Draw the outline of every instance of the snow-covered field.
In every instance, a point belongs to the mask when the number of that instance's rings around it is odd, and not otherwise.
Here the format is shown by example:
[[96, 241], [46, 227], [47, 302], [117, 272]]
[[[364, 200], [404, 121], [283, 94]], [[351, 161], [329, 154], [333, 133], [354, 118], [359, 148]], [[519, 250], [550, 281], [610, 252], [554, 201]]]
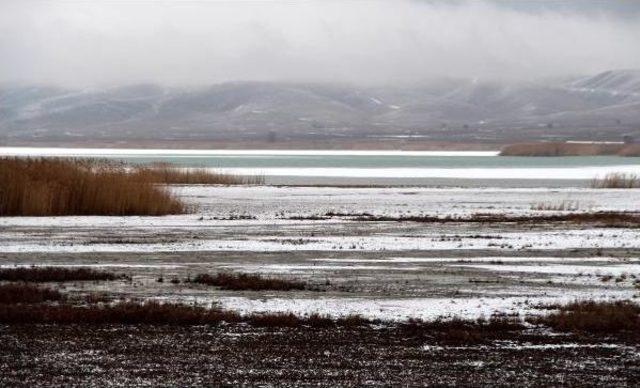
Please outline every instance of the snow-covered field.
[[[134, 283], [78, 285], [77, 292], [110, 291], [123, 298], [136, 297], [220, 305], [243, 312], [290, 311], [302, 314], [318, 313], [333, 315], [361, 314], [368, 317], [392, 320], [461, 316], [466, 317], [486, 316], [496, 313], [540, 314], [543, 304], [583, 299], [628, 299], [637, 297], [640, 280], [640, 229], [570, 224], [440, 223], [356, 221], [347, 216], [325, 217], [327, 213], [368, 214], [391, 217], [426, 216], [468, 217], [476, 214], [541, 215], [567, 212], [630, 211], [640, 210], [640, 190], [540, 189], [449, 189], [404, 187], [384, 188], [270, 187], [221, 187], [181, 186], [170, 189], [198, 209], [194, 214], [160, 217], [0, 217], [0, 259], [3, 266], [40, 264], [102, 267], [134, 275]], [[182, 278], [202, 272], [234, 271], [300, 279], [324, 287], [323, 292], [236, 292], [197, 287], [159, 285], [155, 280], [160, 276]]]

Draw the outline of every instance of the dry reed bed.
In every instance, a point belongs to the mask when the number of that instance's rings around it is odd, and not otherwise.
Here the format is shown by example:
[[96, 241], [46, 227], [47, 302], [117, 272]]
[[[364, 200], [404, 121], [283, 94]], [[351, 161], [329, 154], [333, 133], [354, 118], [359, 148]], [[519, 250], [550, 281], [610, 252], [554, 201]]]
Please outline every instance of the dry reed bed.
[[560, 306], [550, 306], [557, 308], [558, 311], [542, 317], [533, 318], [529, 320], [531, 323], [540, 324], [550, 327], [557, 331], [566, 332], [598, 334], [614, 334], [625, 333], [640, 337], [640, 305], [629, 301], [600, 302], [590, 301], [582, 301]]
[[304, 327], [318, 329], [340, 328], [345, 329], [369, 328], [374, 325], [395, 328], [399, 334], [436, 338], [447, 343], [460, 343], [483, 342], [488, 339], [505, 338], [524, 329], [524, 325], [519, 320], [509, 317], [494, 317], [490, 319], [466, 320], [461, 319], [428, 321], [415, 320], [405, 323], [386, 323], [353, 315], [337, 318], [316, 314], [305, 316], [298, 316], [292, 313], [266, 313], [241, 315], [233, 311], [206, 308], [198, 306], [148, 301], [144, 303], [124, 302], [113, 304], [95, 304], [79, 306], [68, 304], [0, 304], [0, 323], [13, 325], [24, 324], [89, 325], [117, 324], [122, 325], [166, 325], [181, 326], [235, 324], [245, 324], [253, 327], [270, 328], [299, 328]]
[[552, 142], [536, 142], [532, 143], [521, 143], [513, 144], [503, 147], [499, 156], [536, 156], [547, 157], [570, 156], [598, 156], [607, 155], [630, 156], [640, 156], [640, 145], [634, 144], [614, 144], [580, 143]]
[[279, 291], [304, 290], [308, 287], [302, 282], [293, 280], [265, 277], [258, 275], [239, 273], [219, 273], [215, 275], [205, 274], [198, 274], [193, 278], [188, 280], [188, 282], [213, 286], [219, 287], [225, 290], [246, 290], [257, 291], [268, 290]]
[[162, 215], [187, 213], [190, 209], [159, 184], [261, 184], [265, 180], [261, 177], [246, 177], [222, 174], [203, 169], [184, 169], [166, 164], [156, 164], [149, 166], [132, 166], [100, 160], [49, 158], [1, 158], [0, 163], [0, 216], [53, 216], [76, 215], [112, 215], [116, 216], [139, 215], [157, 216]]
[[[271, 313], [242, 315], [234, 311], [185, 304], [161, 303], [156, 301], [108, 303], [86, 299], [82, 305], [67, 303], [68, 299], [57, 291], [22, 283], [0, 285], [0, 324], [81, 324], [85, 325], [112, 324], [177, 325], [181, 326], [194, 325], [243, 324], [258, 327], [272, 327], [355, 328], [382, 325], [395, 328], [403, 335], [422, 336], [450, 343], [477, 343], [524, 334], [525, 327], [520, 317], [494, 316], [487, 320], [482, 318], [476, 320], [460, 319], [427, 321], [413, 320], [403, 323], [393, 323], [367, 319], [357, 315], [335, 318], [323, 315], [298, 316], [292, 313]], [[546, 306], [554, 311], [544, 316], [527, 318], [528, 322], [537, 326], [550, 328], [556, 331], [581, 335], [612, 336], [629, 339], [635, 341], [640, 340], [640, 305], [629, 301], [600, 302], [582, 301], [564, 305]]]
[[133, 324], [160, 325], [216, 325], [224, 323], [231, 324], [245, 323], [257, 327], [294, 327], [305, 326], [321, 328], [334, 327], [351, 327], [370, 324], [374, 322], [358, 316], [351, 316], [335, 319], [325, 316], [315, 314], [303, 317], [297, 316], [291, 313], [278, 313], [241, 315], [237, 312], [198, 306], [147, 301], [143, 303], [133, 302], [124, 302], [112, 304], [95, 304], [80, 306], [68, 304], [0, 304], [0, 323], [9, 324], [118, 324], [126, 325]]
[[126, 166], [90, 160], [50, 159], [31, 159], [5, 158], [0, 160], [0, 216], [52, 216], [75, 215], [150, 215], [154, 216], [185, 213], [187, 209], [185, 205], [169, 192], [156, 185], [154, 181], [144, 176], [128, 173]]
[[205, 168], [181, 168], [165, 163], [156, 163], [149, 166], [136, 167], [133, 174], [142, 180], [148, 180], [159, 183], [170, 184], [207, 184], [230, 185], [258, 185], [264, 183], [264, 177], [260, 176], [245, 176], [219, 173]]
[[61, 301], [65, 299], [63, 294], [56, 290], [38, 287], [34, 285], [21, 283], [19, 284], [6, 284], [0, 285], [0, 305], [7, 304], [30, 304], [54, 301]]
[[36, 266], [30, 267], [0, 268], [0, 281], [46, 282], [90, 281], [111, 281], [121, 279], [127, 279], [127, 275], [119, 275], [109, 272], [80, 267], [75, 268]]
[[591, 188], [602, 188], [623, 189], [640, 188], [640, 178], [638, 175], [629, 173], [610, 173], [602, 177], [597, 177], [591, 181]]
[[295, 216], [287, 218], [294, 220], [324, 220], [334, 218], [345, 218], [354, 221], [379, 222], [407, 222], [430, 223], [518, 223], [525, 224], [558, 223], [589, 224], [610, 227], [633, 227], [640, 226], [640, 214], [633, 212], [613, 212], [604, 211], [600, 212], [535, 215], [528, 215], [516, 216], [500, 214], [473, 214], [469, 216], [448, 216], [444, 217], [432, 216], [395, 216], [375, 215], [367, 213], [348, 213], [328, 212], [323, 215]]

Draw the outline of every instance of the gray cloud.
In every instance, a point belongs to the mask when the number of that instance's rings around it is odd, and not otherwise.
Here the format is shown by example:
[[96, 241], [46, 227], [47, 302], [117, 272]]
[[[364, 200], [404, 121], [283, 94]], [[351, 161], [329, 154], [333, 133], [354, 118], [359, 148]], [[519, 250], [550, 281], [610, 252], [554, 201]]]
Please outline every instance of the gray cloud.
[[5, 1], [0, 3], [0, 82], [45, 83], [79, 87], [151, 82], [173, 85], [195, 85], [237, 80], [270, 80], [344, 82], [369, 84], [414, 83], [440, 76], [526, 79], [589, 73], [618, 68], [640, 68], [640, 7], [628, 2], [585, 1], [580, 8], [574, 2], [506, 1], [308, 1], [153, 1]]

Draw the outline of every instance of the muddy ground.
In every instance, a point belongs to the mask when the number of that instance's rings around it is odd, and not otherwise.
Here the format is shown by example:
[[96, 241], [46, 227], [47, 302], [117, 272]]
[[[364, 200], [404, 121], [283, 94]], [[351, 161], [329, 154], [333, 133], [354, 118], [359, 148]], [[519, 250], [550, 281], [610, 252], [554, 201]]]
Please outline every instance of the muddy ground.
[[438, 345], [423, 337], [399, 336], [391, 329], [325, 330], [299, 328], [259, 330], [242, 326], [222, 327], [81, 327], [24, 326], [20, 327], [3, 327], [0, 336], [0, 386], [139, 386], [250, 385], [271, 386], [330, 385], [353, 386], [371, 385], [386, 386], [392, 385], [537, 386], [637, 386], [640, 382], [640, 355], [637, 344], [607, 343], [589, 339], [569, 340], [531, 334], [518, 339], [495, 341], [488, 345]]

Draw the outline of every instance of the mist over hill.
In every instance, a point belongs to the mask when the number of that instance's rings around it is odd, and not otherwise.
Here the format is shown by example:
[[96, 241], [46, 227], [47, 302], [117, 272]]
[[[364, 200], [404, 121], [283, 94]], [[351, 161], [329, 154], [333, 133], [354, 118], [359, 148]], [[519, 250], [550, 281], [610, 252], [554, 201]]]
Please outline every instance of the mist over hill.
[[640, 136], [640, 70], [616, 70], [593, 75], [525, 82], [443, 78], [409, 87], [357, 87], [344, 84], [277, 82], [227, 82], [204, 87], [176, 88], [145, 84], [114, 88], [76, 90], [56, 87], [0, 85], [0, 135], [4, 143], [98, 140], [114, 141], [155, 140], [265, 140], [402, 137], [441, 141], [480, 142], [510, 142], [524, 140], [621, 140], [624, 135]]

